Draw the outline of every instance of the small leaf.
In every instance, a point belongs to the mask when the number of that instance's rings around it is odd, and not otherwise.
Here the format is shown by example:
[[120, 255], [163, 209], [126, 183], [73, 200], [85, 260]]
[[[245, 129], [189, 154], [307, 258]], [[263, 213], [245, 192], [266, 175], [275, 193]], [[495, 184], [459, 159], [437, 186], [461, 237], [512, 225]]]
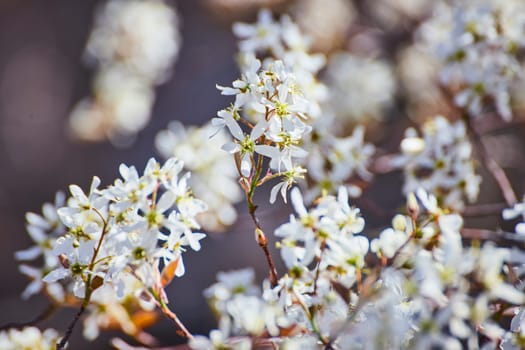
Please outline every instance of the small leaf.
[[96, 276], [92, 279], [91, 284], [92, 291], [93, 290], [95, 290], [103, 285], [104, 280], [100, 276]]
[[148, 311], [140, 310], [132, 314], [131, 319], [133, 323], [137, 329], [137, 332], [147, 327], [151, 326], [155, 324], [159, 318], [159, 314], [157, 312], [153, 311]]
[[166, 287], [171, 281], [175, 275], [180, 259], [181, 258], [177, 258], [177, 259], [172, 261], [167, 265], [166, 265], [162, 271], [161, 277], [161, 281], [162, 287]]

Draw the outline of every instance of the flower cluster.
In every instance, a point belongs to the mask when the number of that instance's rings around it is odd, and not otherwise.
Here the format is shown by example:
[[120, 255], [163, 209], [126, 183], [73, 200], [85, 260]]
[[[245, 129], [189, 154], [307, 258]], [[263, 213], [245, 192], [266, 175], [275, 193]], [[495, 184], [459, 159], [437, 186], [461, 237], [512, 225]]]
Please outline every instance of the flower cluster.
[[210, 138], [214, 131], [212, 125], [208, 123], [200, 127], [193, 126], [185, 127], [182, 123], [175, 121], [169, 124], [167, 129], [158, 133], [155, 142], [156, 148], [164, 158], [175, 157], [184, 162], [184, 168], [192, 173], [189, 183], [196, 197], [204, 201], [208, 206], [208, 210], [197, 217], [199, 222], [205, 230], [222, 231], [237, 220], [237, 213], [233, 205], [241, 200], [242, 194], [236, 181], [238, 175], [230, 156], [221, 150], [221, 146], [229, 141], [227, 134], [222, 130], [217, 132], [214, 137]]
[[[384, 270], [396, 278], [390, 280], [389, 288], [393, 289], [398, 296], [397, 307], [409, 318], [409, 326], [404, 336], [405, 346], [410, 343], [416, 348], [435, 348], [462, 349], [462, 341], [477, 347], [484, 343], [484, 347], [492, 348], [503, 339], [507, 331], [497, 322], [514, 306], [523, 304], [525, 300], [521, 284], [516, 283], [517, 266], [522, 266], [524, 259], [523, 252], [513, 249], [497, 247], [489, 241], [481, 246], [474, 245], [470, 247], [463, 246], [461, 232], [463, 225], [463, 220], [459, 214], [448, 214], [438, 207], [436, 198], [420, 189], [417, 194], [418, 202], [413, 194], [409, 195], [408, 206], [409, 215], [399, 215], [394, 218], [392, 227], [382, 231], [379, 237], [371, 242], [371, 250], [376, 253], [384, 266], [394, 267], [396, 271]], [[487, 338], [481, 341], [480, 334]]]
[[[233, 82], [232, 87], [226, 87], [218, 86], [223, 95], [235, 95], [235, 101], [231, 106], [218, 112], [217, 117], [212, 120], [212, 124], [220, 128], [226, 127], [234, 138], [234, 142], [227, 142], [222, 146], [223, 150], [235, 155], [238, 172], [247, 183], [260, 180], [262, 168], [262, 161], [264, 157], [269, 158], [269, 173], [263, 178], [282, 176], [283, 182], [273, 188], [269, 201], [274, 202], [279, 190], [285, 199], [285, 192], [297, 178], [302, 176], [304, 169], [298, 165], [297, 158], [303, 158], [308, 154], [301, 146], [304, 136], [311, 131], [311, 127], [304, 122], [308, 117], [308, 108], [309, 104], [296, 85], [294, 75], [287, 70], [282, 61], [269, 61], [267, 67], [261, 69], [261, 62], [252, 56], [247, 70], [243, 72], [241, 78]], [[249, 134], [244, 131], [238, 123], [246, 125], [250, 130]]]
[[361, 271], [365, 263], [365, 256], [368, 251], [368, 238], [357, 234], [364, 229], [364, 220], [357, 209], [349, 206], [345, 187], [340, 187], [338, 198], [331, 196], [322, 197], [316, 207], [308, 211], [305, 207], [299, 189], [293, 188], [291, 198], [298, 217], [292, 216], [289, 222], [276, 229], [275, 234], [281, 238], [279, 245], [288, 273], [280, 279], [275, 287], [265, 282], [262, 294], [253, 284], [253, 270], [243, 270], [219, 274], [219, 282], [207, 289], [205, 294], [219, 318], [219, 329], [212, 331], [210, 338], [198, 337], [189, 344], [196, 349], [217, 349], [230, 346], [236, 348], [242, 345], [249, 349], [252, 344], [252, 337], [257, 337], [255, 341], [270, 344], [276, 342], [284, 347], [291, 346], [304, 346], [314, 349], [320, 341], [328, 342], [329, 337], [338, 335], [337, 333], [331, 334], [331, 325], [338, 321], [343, 321], [348, 315], [348, 308], [344, 304], [351, 294], [340, 296], [341, 290], [349, 291], [356, 281], [361, 281]]
[[[499, 343], [516, 350], [522, 344], [523, 310], [514, 308], [525, 303], [522, 283], [518, 282], [525, 262], [525, 253], [515, 248], [500, 248], [490, 242], [469, 247], [463, 246], [461, 234], [464, 219], [458, 214], [449, 214], [438, 206], [436, 198], [421, 189], [409, 195], [407, 206], [408, 215], [398, 214], [393, 220], [392, 227], [384, 230], [372, 241], [360, 234], [364, 227], [364, 220], [356, 209], [349, 206], [345, 189], [341, 188], [338, 197], [325, 196], [312, 208], [307, 211], [297, 188], [291, 192], [296, 215], [274, 232], [281, 238], [279, 246], [288, 271], [274, 287], [265, 281], [262, 293], [253, 285], [253, 271], [245, 270], [219, 274], [219, 281], [205, 292], [220, 320], [218, 329], [212, 331], [209, 338], [200, 335], [189, 344], [195, 349], [213, 349], [230, 348], [247, 349], [265, 346], [317, 349], [329, 347], [342, 349], [385, 348], [405, 348], [426, 349], [431, 348], [462, 349], [464, 341], [476, 348], [493, 348]], [[511, 321], [510, 329], [503, 328], [499, 320], [503, 317]]]
[[246, 57], [267, 55], [270, 60], [282, 60], [284, 64], [294, 75], [296, 84], [309, 102], [307, 113], [311, 118], [317, 118], [321, 116], [321, 108], [319, 104], [327, 98], [327, 92], [325, 86], [316, 79], [317, 74], [324, 66], [326, 61], [324, 55], [310, 53], [311, 39], [303, 35], [300, 29], [289, 16], [283, 15], [278, 22], [274, 20], [270, 11], [266, 10], [261, 10], [258, 15], [258, 20], [255, 24], [239, 23], [234, 24], [233, 29], [234, 34], [239, 38], [239, 43], [241, 66]]
[[42, 332], [38, 329], [34, 327], [27, 327], [20, 330], [14, 329], [10, 329], [6, 331], [0, 331], [0, 348], [6, 350], [19, 350], [23, 349], [46, 350], [54, 350], [60, 337], [54, 329], [47, 329]]
[[403, 154], [394, 160], [395, 165], [403, 168], [405, 181], [403, 189], [405, 194], [416, 191], [420, 187], [436, 196], [444, 207], [461, 211], [464, 207], [464, 196], [471, 202], [475, 201], [478, 196], [481, 177], [475, 173], [475, 169], [472, 157], [472, 146], [467, 136], [466, 128], [463, 122], [459, 121], [452, 123], [442, 116], [438, 116], [429, 120], [422, 125], [422, 136], [419, 136], [416, 130], [412, 128], [406, 129], [405, 136], [401, 143], [401, 150]]
[[[358, 125], [351, 136], [341, 135], [342, 126], [346, 125], [343, 116], [332, 110], [332, 106], [343, 104], [351, 93], [359, 94], [352, 103], [352, 110], [356, 110], [355, 103], [368, 103], [372, 97], [377, 99], [362, 110], [363, 118], [370, 114], [379, 114], [380, 110], [391, 98], [376, 94], [377, 88], [356, 90], [351, 79], [355, 74], [364, 74], [368, 77], [362, 81], [371, 81], [370, 87], [380, 80], [370, 78], [371, 71], [381, 77], [388, 76], [393, 89], [394, 83], [389, 70], [378, 63], [369, 63], [364, 60], [349, 75], [342, 64], [330, 64], [328, 68], [327, 81], [328, 87], [317, 78], [317, 74], [325, 65], [324, 55], [310, 53], [310, 39], [302, 34], [298, 26], [286, 15], [281, 17], [280, 21], [275, 21], [269, 11], [262, 10], [259, 14], [258, 20], [255, 24], [238, 23], [234, 25], [234, 32], [240, 39], [239, 47], [241, 51], [241, 69], [253, 71], [253, 55], [259, 54], [268, 55], [264, 63], [270, 65], [277, 60], [282, 60], [287, 70], [294, 74], [294, 84], [308, 102], [308, 106], [302, 105], [303, 112], [312, 118], [304, 120], [308, 130], [315, 129], [315, 133], [302, 133], [301, 140], [307, 152], [294, 152], [295, 156], [300, 156], [297, 164], [305, 167], [308, 171], [307, 197], [310, 201], [323, 192], [334, 194], [340, 185], [351, 183], [350, 179], [357, 176], [370, 181], [371, 175], [366, 169], [374, 150], [374, 146], [364, 143], [364, 128]], [[299, 167], [275, 188], [270, 198], [274, 199], [279, 189], [283, 194], [293, 181], [290, 177], [302, 177], [303, 170]], [[333, 56], [330, 62], [347, 62], [345, 54]], [[339, 102], [329, 101], [327, 93], [333, 89], [341, 92], [330, 94]], [[356, 186], [348, 185], [354, 195], [359, 195], [361, 190]], [[251, 116], [258, 113], [248, 104], [247, 114]], [[276, 157], [267, 152], [265, 156]], [[346, 105], [340, 109], [349, 110]], [[387, 89], [389, 95], [392, 89]]]
[[512, 120], [511, 91], [519, 78], [523, 77], [523, 69], [519, 59], [519, 51], [524, 48], [523, 32], [525, 25], [524, 4], [520, 1], [494, 1], [466, 2], [457, 0], [449, 4], [438, 2], [434, 10], [434, 15], [421, 27], [421, 35], [428, 46], [444, 65], [440, 73], [441, 82], [453, 91], [456, 105], [465, 108], [471, 116], [479, 116], [487, 105], [487, 99], [492, 102], [500, 116], [506, 121]]
[[154, 99], [154, 86], [166, 80], [173, 62], [179, 51], [180, 39], [177, 27], [177, 17], [173, 10], [161, 0], [110, 0], [100, 10], [96, 18], [93, 30], [88, 41], [86, 51], [88, 58], [96, 62], [98, 69], [93, 86], [94, 93], [92, 98], [85, 99], [78, 103], [71, 116], [70, 125], [75, 135], [84, 140], [100, 140], [108, 137], [116, 143], [128, 141], [147, 124]]
[[364, 142], [365, 128], [359, 124], [353, 131], [351, 135], [344, 137], [336, 137], [327, 131], [317, 130], [312, 137], [316, 138], [315, 142], [309, 142], [308, 157], [306, 161], [306, 167], [308, 171], [309, 186], [306, 191], [306, 196], [307, 202], [311, 202], [323, 193], [330, 194], [334, 194], [340, 186], [346, 185], [352, 197], [357, 197], [361, 195], [361, 188], [351, 183], [350, 180], [359, 178], [365, 180], [371, 180], [372, 175], [367, 169], [371, 162], [371, 158], [375, 152], [375, 147], [371, 144]]
[[[206, 235], [193, 231], [200, 228], [195, 217], [206, 210], [206, 204], [193, 196], [188, 185], [189, 172], [181, 176], [183, 162], [171, 157], [163, 166], [153, 159], [149, 160], [141, 177], [134, 167], [120, 166], [121, 179], [117, 179], [114, 184], [99, 190], [100, 179], [94, 176], [88, 193], [76, 185], [70, 185], [71, 196], [63, 208], [45, 204], [43, 217], [28, 213], [28, 231], [37, 245], [31, 249], [16, 253], [19, 260], [32, 260], [43, 255], [44, 265], [41, 269], [22, 265], [21, 270], [34, 279], [26, 290], [25, 295], [31, 295], [43, 288], [58, 302], [74, 303], [73, 295], [88, 304], [90, 315], [85, 321], [87, 338], [95, 338], [98, 334], [98, 329], [115, 323], [125, 331], [133, 335], [139, 326], [133, 322], [133, 314], [140, 310], [151, 310], [156, 304], [161, 306], [167, 302], [163, 289], [174, 276], [182, 276], [185, 271], [182, 255], [188, 247], [196, 251], [200, 249], [200, 240]], [[62, 204], [61, 197], [57, 196], [57, 206]]]

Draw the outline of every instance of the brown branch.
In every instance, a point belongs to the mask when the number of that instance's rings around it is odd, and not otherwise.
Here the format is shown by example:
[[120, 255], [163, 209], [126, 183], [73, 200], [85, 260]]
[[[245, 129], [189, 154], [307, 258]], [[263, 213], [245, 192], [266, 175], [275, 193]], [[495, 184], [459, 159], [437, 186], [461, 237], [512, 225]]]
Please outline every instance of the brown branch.
[[82, 303], [81, 307], [80, 308], [70, 324], [66, 331], [64, 336], [58, 344], [57, 343], [56, 349], [59, 350], [65, 349], [65, 345], [66, 346], [68, 341], [72, 334], [74, 328], [81, 316], [84, 312], [86, 308], [87, 303]]
[[255, 214], [255, 210], [250, 210], [251, 217], [256, 227], [255, 232], [256, 237], [255, 237], [258, 244], [262, 249], [265, 255], [269, 268], [269, 279], [272, 286], [276, 286], [279, 278], [273, 259], [270, 252], [268, 248], [267, 240], [263, 230], [262, 230], [258, 219]]
[[250, 215], [255, 226], [255, 237], [258, 244], [262, 249], [265, 255], [269, 268], [269, 279], [272, 286], [276, 286], [278, 281], [278, 275], [273, 259], [269, 250], [266, 237], [263, 231], [258, 218], [256, 215], [257, 206], [253, 202], [253, 198], [256, 187], [258, 182], [261, 175], [263, 163], [263, 156], [259, 155], [256, 168], [255, 173], [251, 181], [249, 189], [246, 192], [246, 197]]
[[503, 170], [498, 164], [490, 155], [483, 142], [481, 135], [477, 131], [472, 122], [472, 118], [467, 116], [465, 121], [468, 133], [470, 135], [473, 142], [480, 155], [482, 162], [492, 175], [498, 186], [508, 206], [513, 206], [517, 202], [517, 198], [512, 188], [512, 186], [508, 178]]
[[485, 229], [473, 228], [463, 228], [461, 231], [462, 238], [476, 240], [485, 240], [495, 242], [501, 245], [514, 246], [517, 244], [522, 244], [525, 242], [525, 238], [520, 235], [514, 233], [501, 231], [494, 231]]
[[489, 203], [487, 204], [482, 204], [470, 205], [466, 207], [462, 213], [463, 217], [474, 217], [492, 215], [500, 215], [503, 209], [507, 208], [507, 203]]
[[188, 339], [193, 339], [193, 336], [183, 324], [175, 313], [169, 309], [166, 303], [162, 301], [160, 301], [161, 311], [162, 309], [163, 314], [167, 316], [169, 319], [173, 320], [179, 329], [176, 333]]
[[399, 155], [395, 154], [384, 154], [386, 155], [382, 155], [375, 158], [370, 166], [370, 169], [372, 173], [377, 174], [386, 174], [398, 169], [397, 167], [393, 165], [393, 160]]

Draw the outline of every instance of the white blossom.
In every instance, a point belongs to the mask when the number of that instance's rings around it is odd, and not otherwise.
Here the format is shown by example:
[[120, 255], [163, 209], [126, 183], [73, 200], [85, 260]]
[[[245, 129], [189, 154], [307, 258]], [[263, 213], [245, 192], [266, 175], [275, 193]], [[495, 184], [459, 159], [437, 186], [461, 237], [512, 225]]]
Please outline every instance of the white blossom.
[[404, 193], [414, 192], [420, 187], [438, 197], [444, 207], [460, 210], [465, 206], [464, 197], [470, 202], [476, 200], [478, 196], [481, 177], [475, 173], [475, 169], [472, 157], [472, 146], [467, 136], [465, 125], [460, 121], [452, 123], [440, 115], [424, 123], [422, 127], [422, 136], [420, 137], [415, 129], [410, 128], [405, 131], [405, 138], [401, 144], [402, 155], [393, 161], [395, 165], [404, 169], [405, 183], [403, 189]]

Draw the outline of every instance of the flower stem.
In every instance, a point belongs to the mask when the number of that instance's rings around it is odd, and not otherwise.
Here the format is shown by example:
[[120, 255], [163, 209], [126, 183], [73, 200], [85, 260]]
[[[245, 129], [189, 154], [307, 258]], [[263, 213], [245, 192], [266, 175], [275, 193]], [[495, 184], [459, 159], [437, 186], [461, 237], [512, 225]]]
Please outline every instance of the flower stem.
[[[60, 350], [64, 349], [68, 341], [72, 334], [74, 327], [89, 304], [93, 292], [92, 283], [92, 274], [88, 274], [86, 282], [85, 291], [85, 295], [80, 308], [72, 321], [66, 331], [65, 335], [57, 345], [56, 349]], [[93, 272], [94, 267], [96, 263], [98, 254], [102, 245], [102, 243], [108, 230], [108, 221], [97, 209], [93, 208], [94, 211], [99, 215], [103, 222], [103, 226], [101, 235], [93, 254], [92, 258], [88, 266], [88, 271]]]
[[177, 334], [185, 338], [189, 339], [193, 339], [193, 336], [184, 325], [178, 317], [173, 311], [169, 309], [167, 303], [161, 294], [163, 294], [163, 290], [158, 291], [154, 288], [150, 288], [149, 291], [157, 303], [164, 315], [170, 319], [175, 322], [176, 326], [178, 327]]
[[251, 181], [249, 190], [246, 194], [247, 201], [249, 212], [256, 229], [256, 240], [259, 245], [263, 251], [265, 255], [269, 268], [269, 279], [272, 286], [276, 286], [279, 278], [277, 272], [273, 259], [269, 250], [266, 237], [263, 231], [258, 218], [256, 214], [257, 206], [253, 201], [253, 196], [259, 180], [262, 171], [263, 163], [263, 157], [259, 155], [257, 162], [255, 173]]
[[57, 343], [56, 349], [59, 350], [65, 349], [65, 347], [68, 341], [72, 334], [74, 328], [81, 316], [84, 312], [86, 308], [87, 304], [83, 302], [80, 308], [65, 332], [64, 336], [58, 344]]
[[171, 310], [169, 308], [165, 302], [161, 300], [159, 301], [161, 309], [164, 315], [165, 315], [172, 320], [173, 320], [179, 329], [176, 333], [188, 339], [193, 339], [193, 336], [184, 325], [180, 320], [176, 314]]

